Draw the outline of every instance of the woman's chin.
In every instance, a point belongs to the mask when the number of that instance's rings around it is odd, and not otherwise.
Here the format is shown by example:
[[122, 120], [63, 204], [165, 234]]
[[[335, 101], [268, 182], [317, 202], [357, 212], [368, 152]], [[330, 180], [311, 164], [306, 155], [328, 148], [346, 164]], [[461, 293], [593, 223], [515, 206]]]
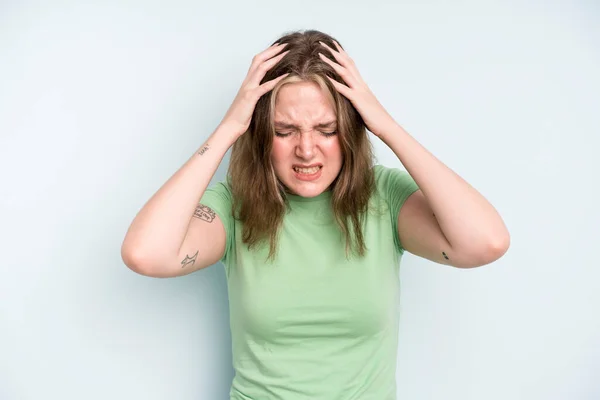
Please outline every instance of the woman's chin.
[[327, 186], [323, 186], [322, 184], [305, 182], [302, 182], [287, 186], [289, 192], [295, 195], [307, 198], [315, 197], [324, 192], [327, 188]]

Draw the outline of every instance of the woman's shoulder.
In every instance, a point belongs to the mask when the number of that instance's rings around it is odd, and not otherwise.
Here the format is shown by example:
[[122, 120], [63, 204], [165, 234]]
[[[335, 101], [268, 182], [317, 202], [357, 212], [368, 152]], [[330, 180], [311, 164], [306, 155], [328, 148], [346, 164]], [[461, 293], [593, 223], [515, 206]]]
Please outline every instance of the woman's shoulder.
[[405, 170], [399, 168], [383, 166], [383, 165], [378, 164], [373, 166], [374, 179], [375, 183], [375, 191], [377, 196], [387, 201], [393, 200], [405, 192], [412, 192], [418, 189], [416, 183], [410, 174]]
[[388, 167], [380, 164], [376, 164], [372, 168], [376, 184], [383, 185], [399, 181], [411, 181], [412, 179], [408, 172], [399, 168], [393, 167]]
[[397, 168], [390, 167], [379, 164], [375, 164], [372, 169], [373, 173], [375, 186], [377, 191], [383, 190], [391, 184], [405, 173], [405, 172]]
[[216, 182], [209, 184], [209, 185], [205, 192], [211, 192], [230, 198], [232, 193], [231, 189], [231, 185], [229, 181], [227, 179], [223, 180], [217, 181]]

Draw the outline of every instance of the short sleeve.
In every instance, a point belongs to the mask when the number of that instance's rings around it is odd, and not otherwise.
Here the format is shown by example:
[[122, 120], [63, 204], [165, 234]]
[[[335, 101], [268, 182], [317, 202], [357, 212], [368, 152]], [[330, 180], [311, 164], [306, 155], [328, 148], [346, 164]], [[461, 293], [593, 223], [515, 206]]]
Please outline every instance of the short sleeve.
[[409, 196], [419, 189], [416, 183], [412, 177], [408, 172], [395, 168], [390, 168], [380, 165], [376, 165], [374, 169], [376, 185], [379, 193], [388, 204], [393, 233], [394, 240], [396, 247], [400, 254], [404, 254], [404, 249], [398, 237], [398, 216], [402, 206]]
[[218, 215], [224, 226], [226, 237], [226, 244], [224, 254], [220, 261], [227, 267], [227, 263], [228, 257], [233, 248], [235, 231], [234, 228], [234, 219], [232, 213], [232, 199], [231, 192], [228, 185], [224, 182], [218, 182], [207, 189], [201, 198], [200, 203], [210, 208]]

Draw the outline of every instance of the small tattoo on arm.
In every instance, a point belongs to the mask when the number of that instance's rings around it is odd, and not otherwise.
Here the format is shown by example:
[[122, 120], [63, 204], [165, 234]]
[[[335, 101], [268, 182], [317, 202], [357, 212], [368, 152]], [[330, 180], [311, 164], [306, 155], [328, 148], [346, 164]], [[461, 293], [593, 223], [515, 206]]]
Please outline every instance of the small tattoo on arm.
[[193, 216], [199, 219], [201, 219], [209, 223], [213, 221], [216, 215], [214, 211], [210, 208], [202, 204], [199, 204], [196, 208]]
[[181, 265], [182, 265], [181, 268], [183, 268], [189, 265], [194, 265], [198, 254], [198, 250], [192, 257], [190, 257], [186, 255], [185, 259], [182, 260]]
[[203, 155], [209, 148], [209, 144], [207, 143], [199, 150], [198, 154], [201, 155]]
[[442, 252], [443, 257], [447, 260], [449, 260], [449, 258], [446, 254], [445, 252]]

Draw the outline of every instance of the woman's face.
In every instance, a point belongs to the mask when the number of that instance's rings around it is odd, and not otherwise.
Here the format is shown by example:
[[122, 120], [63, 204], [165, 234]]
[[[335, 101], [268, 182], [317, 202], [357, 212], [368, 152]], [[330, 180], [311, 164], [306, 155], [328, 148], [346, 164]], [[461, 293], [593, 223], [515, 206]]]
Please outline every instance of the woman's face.
[[274, 118], [276, 135], [273, 139], [273, 147], [271, 157], [276, 176], [291, 193], [304, 197], [314, 197], [327, 190], [338, 175], [342, 167], [343, 157], [337, 132], [335, 108], [323, 93], [319, 85], [313, 82], [296, 82], [286, 84], [280, 88], [276, 98]]

